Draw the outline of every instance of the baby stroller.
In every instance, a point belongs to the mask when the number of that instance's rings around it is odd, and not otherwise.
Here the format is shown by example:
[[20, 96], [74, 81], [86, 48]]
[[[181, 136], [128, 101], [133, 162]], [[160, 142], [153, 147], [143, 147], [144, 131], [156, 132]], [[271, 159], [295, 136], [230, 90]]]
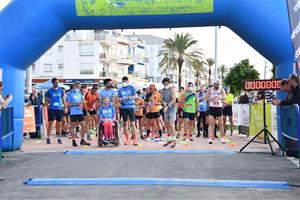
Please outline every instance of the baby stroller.
[[113, 140], [109, 142], [108, 142], [104, 140], [108, 138], [105, 138], [104, 131], [103, 123], [102, 121], [99, 125], [98, 139], [98, 143], [99, 147], [102, 147], [104, 145], [112, 144], [116, 147], [119, 146], [120, 142], [119, 127], [118, 123], [116, 122], [114, 122], [113, 127], [113, 134], [114, 138]]

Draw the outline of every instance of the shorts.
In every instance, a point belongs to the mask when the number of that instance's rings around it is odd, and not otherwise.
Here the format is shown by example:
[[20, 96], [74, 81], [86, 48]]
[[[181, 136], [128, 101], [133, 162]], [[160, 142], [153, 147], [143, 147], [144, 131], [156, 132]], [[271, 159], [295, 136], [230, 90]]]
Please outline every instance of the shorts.
[[223, 116], [232, 116], [233, 114], [232, 110], [232, 106], [226, 106], [228, 107], [224, 107], [223, 112]]
[[192, 121], [195, 120], [195, 115], [197, 114], [193, 113], [188, 113], [183, 111], [183, 117], [184, 119], [188, 119]]
[[124, 122], [127, 122], [128, 120], [128, 116], [130, 121], [130, 122], [134, 122], [135, 120], [135, 109], [133, 108], [121, 108], [121, 115], [123, 119]]
[[160, 117], [160, 116], [159, 112], [151, 112], [146, 114], [146, 118], [151, 119], [156, 119]]
[[136, 114], [135, 118], [138, 120], [139, 120], [143, 118], [143, 116], [137, 116]]
[[48, 109], [48, 121], [52, 121], [57, 120], [55, 121], [61, 122], [63, 118], [63, 110]]
[[164, 121], [172, 123], [174, 123], [176, 119], [176, 108], [168, 108], [167, 112], [164, 113]]
[[95, 109], [91, 110], [88, 111], [90, 115], [96, 115], [97, 113]]
[[84, 115], [83, 114], [80, 114], [76, 115], [71, 115], [70, 118], [71, 122], [79, 122], [79, 123], [83, 121], [84, 121]]
[[209, 115], [215, 117], [215, 118], [223, 116], [222, 115], [222, 108], [220, 107], [210, 107], [209, 110]]
[[177, 110], [177, 114], [179, 117], [180, 118], [184, 118], [183, 115], [183, 109], [178, 108]]

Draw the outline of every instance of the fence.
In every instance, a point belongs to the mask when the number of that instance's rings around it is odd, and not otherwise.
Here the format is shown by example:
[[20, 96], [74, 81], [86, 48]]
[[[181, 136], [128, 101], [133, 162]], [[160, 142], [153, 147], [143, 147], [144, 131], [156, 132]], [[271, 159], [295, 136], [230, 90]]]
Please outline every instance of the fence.
[[2, 158], [2, 151], [3, 147], [8, 145], [11, 144], [12, 148], [12, 152], [14, 149], [14, 138], [13, 113], [13, 107], [8, 107], [0, 112], [0, 162]]
[[293, 156], [298, 154], [299, 162], [300, 165], [300, 116], [299, 107], [296, 103], [296, 105], [284, 106], [280, 108], [281, 116], [282, 117], [280, 127], [280, 133], [281, 138], [280, 139], [284, 149], [286, 150], [287, 154], [289, 153], [293, 155]]

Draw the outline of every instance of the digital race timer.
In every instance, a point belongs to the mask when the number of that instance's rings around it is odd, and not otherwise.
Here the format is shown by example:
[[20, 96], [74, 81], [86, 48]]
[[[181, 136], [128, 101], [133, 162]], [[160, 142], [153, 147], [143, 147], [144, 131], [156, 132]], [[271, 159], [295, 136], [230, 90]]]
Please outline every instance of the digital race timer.
[[245, 91], [258, 90], [280, 90], [280, 85], [282, 80], [277, 79], [274, 79], [270, 80], [248, 80], [244, 81], [244, 89]]

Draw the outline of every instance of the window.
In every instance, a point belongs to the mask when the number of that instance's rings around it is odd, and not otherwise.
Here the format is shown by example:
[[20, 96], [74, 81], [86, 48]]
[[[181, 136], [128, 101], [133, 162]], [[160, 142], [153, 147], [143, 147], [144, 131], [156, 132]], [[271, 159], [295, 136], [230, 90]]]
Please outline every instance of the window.
[[79, 44], [79, 50], [80, 56], [93, 56], [94, 54], [94, 44], [92, 43], [83, 43]]
[[94, 73], [94, 68], [93, 63], [81, 63], [80, 66], [80, 75], [93, 75]]
[[63, 52], [63, 47], [64, 46], [60, 45], [58, 47], [58, 52], [61, 53]]
[[44, 63], [43, 68], [44, 73], [52, 73], [52, 64], [45, 64]]
[[59, 64], [58, 65], [58, 70], [63, 70], [63, 64], [61, 63]]

